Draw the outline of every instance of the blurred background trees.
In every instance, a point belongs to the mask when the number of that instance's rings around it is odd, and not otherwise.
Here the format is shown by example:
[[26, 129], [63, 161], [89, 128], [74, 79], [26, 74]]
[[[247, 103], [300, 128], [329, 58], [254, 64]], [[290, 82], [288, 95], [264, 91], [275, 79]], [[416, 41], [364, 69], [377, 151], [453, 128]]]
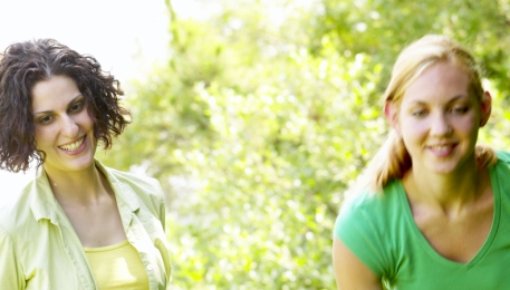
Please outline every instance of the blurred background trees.
[[397, 54], [405, 45], [427, 33], [439, 33], [451, 36], [471, 49], [481, 64], [494, 100], [493, 117], [481, 136], [482, 142], [489, 143], [500, 149], [510, 149], [510, 112], [507, 108], [510, 103], [510, 57], [507, 49], [510, 45], [510, 0], [452, 0], [447, 2], [434, 0], [411, 1], [391, 0], [241, 0], [193, 1], [212, 11], [199, 18], [181, 17], [175, 1], [165, 0], [170, 16], [168, 25], [170, 58], [145, 78], [134, 85], [135, 90], [126, 100], [134, 120], [112, 150], [100, 157], [109, 165], [126, 169], [134, 165], [157, 177], [168, 192], [168, 231], [174, 259], [174, 289], [334, 289], [330, 250], [333, 224], [342, 200], [342, 193], [362, 169], [380, 144], [387, 129], [381, 117], [381, 97]]

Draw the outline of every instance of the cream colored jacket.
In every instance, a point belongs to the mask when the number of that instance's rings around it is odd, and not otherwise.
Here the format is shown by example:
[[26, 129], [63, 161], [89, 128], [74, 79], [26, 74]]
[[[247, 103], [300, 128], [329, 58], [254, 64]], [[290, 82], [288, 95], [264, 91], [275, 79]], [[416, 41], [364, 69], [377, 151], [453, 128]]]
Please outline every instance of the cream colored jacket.
[[[39, 170], [36, 177], [26, 185], [14, 200], [7, 205], [0, 206], [0, 288], [7, 290], [95, 290], [96, 286], [81, 244], [72, 226], [54, 197], [44, 170]], [[105, 174], [115, 193], [121, 218], [128, 240], [139, 252], [149, 280], [149, 289], [154, 290], [170, 289], [171, 268], [165, 230], [165, 209], [161, 187], [156, 180], [104, 167], [97, 162], [98, 168]], [[1, 194], [14, 194], [3, 192]]]

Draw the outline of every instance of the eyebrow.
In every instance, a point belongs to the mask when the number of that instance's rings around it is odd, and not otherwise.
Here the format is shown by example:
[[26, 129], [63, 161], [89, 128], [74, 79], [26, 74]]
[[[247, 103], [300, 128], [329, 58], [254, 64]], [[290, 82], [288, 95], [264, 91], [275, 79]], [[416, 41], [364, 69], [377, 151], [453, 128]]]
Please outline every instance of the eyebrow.
[[[447, 104], [455, 103], [456, 102], [462, 99], [470, 97], [467, 95], [457, 95], [455, 96], [449, 100], [448, 100]], [[411, 104], [423, 105], [428, 103], [425, 101], [418, 100], [411, 102]]]
[[[76, 95], [67, 105], [67, 107], [72, 104], [78, 101], [79, 101], [85, 97], [80, 93], [81, 94]], [[50, 113], [53, 111], [51, 110], [45, 110], [47, 111], [34, 112], [33, 114], [34, 116], [39, 115]]]

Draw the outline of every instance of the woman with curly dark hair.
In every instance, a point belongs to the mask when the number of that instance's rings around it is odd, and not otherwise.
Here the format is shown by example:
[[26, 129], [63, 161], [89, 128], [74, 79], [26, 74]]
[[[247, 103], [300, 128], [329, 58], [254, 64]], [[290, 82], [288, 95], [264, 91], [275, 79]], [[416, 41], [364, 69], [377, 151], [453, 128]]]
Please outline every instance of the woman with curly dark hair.
[[154, 179], [108, 168], [95, 159], [96, 148], [99, 142], [106, 148], [111, 147], [113, 137], [118, 136], [129, 122], [129, 114], [119, 103], [119, 98], [123, 93], [117, 80], [111, 75], [103, 71], [94, 57], [82, 55], [51, 38], [11, 44], [0, 57], [0, 167], [14, 172], [25, 171], [34, 161], [37, 165], [36, 176], [16, 195], [14, 201], [0, 208], [0, 282], [2, 289], [165, 289], [169, 287], [170, 265], [165, 230], [165, 210], [161, 186]]

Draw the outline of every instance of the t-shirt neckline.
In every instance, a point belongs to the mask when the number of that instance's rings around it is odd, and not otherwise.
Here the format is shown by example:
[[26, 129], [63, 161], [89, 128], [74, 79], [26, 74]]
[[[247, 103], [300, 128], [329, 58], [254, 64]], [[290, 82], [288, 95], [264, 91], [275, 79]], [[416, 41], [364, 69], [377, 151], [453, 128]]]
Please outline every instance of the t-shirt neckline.
[[424, 250], [429, 255], [440, 263], [443, 263], [456, 266], [471, 267], [484, 257], [494, 240], [499, 227], [500, 216], [501, 212], [500, 206], [501, 202], [501, 194], [496, 176], [496, 171], [500, 161], [499, 161], [489, 169], [490, 180], [493, 194], [494, 206], [493, 219], [489, 233], [486, 239], [475, 255], [468, 262], [458, 262], [445, 257], [436, 250], [428, 241], [417, 225], [413, 217], [410, 204], [405, 189], [401, 180], [398, 181], [398, 190], [399, 202], [404, 210], [404, 216], [407, 226], [410, 227], [413, 234], [420, 244], [419, 248]]

